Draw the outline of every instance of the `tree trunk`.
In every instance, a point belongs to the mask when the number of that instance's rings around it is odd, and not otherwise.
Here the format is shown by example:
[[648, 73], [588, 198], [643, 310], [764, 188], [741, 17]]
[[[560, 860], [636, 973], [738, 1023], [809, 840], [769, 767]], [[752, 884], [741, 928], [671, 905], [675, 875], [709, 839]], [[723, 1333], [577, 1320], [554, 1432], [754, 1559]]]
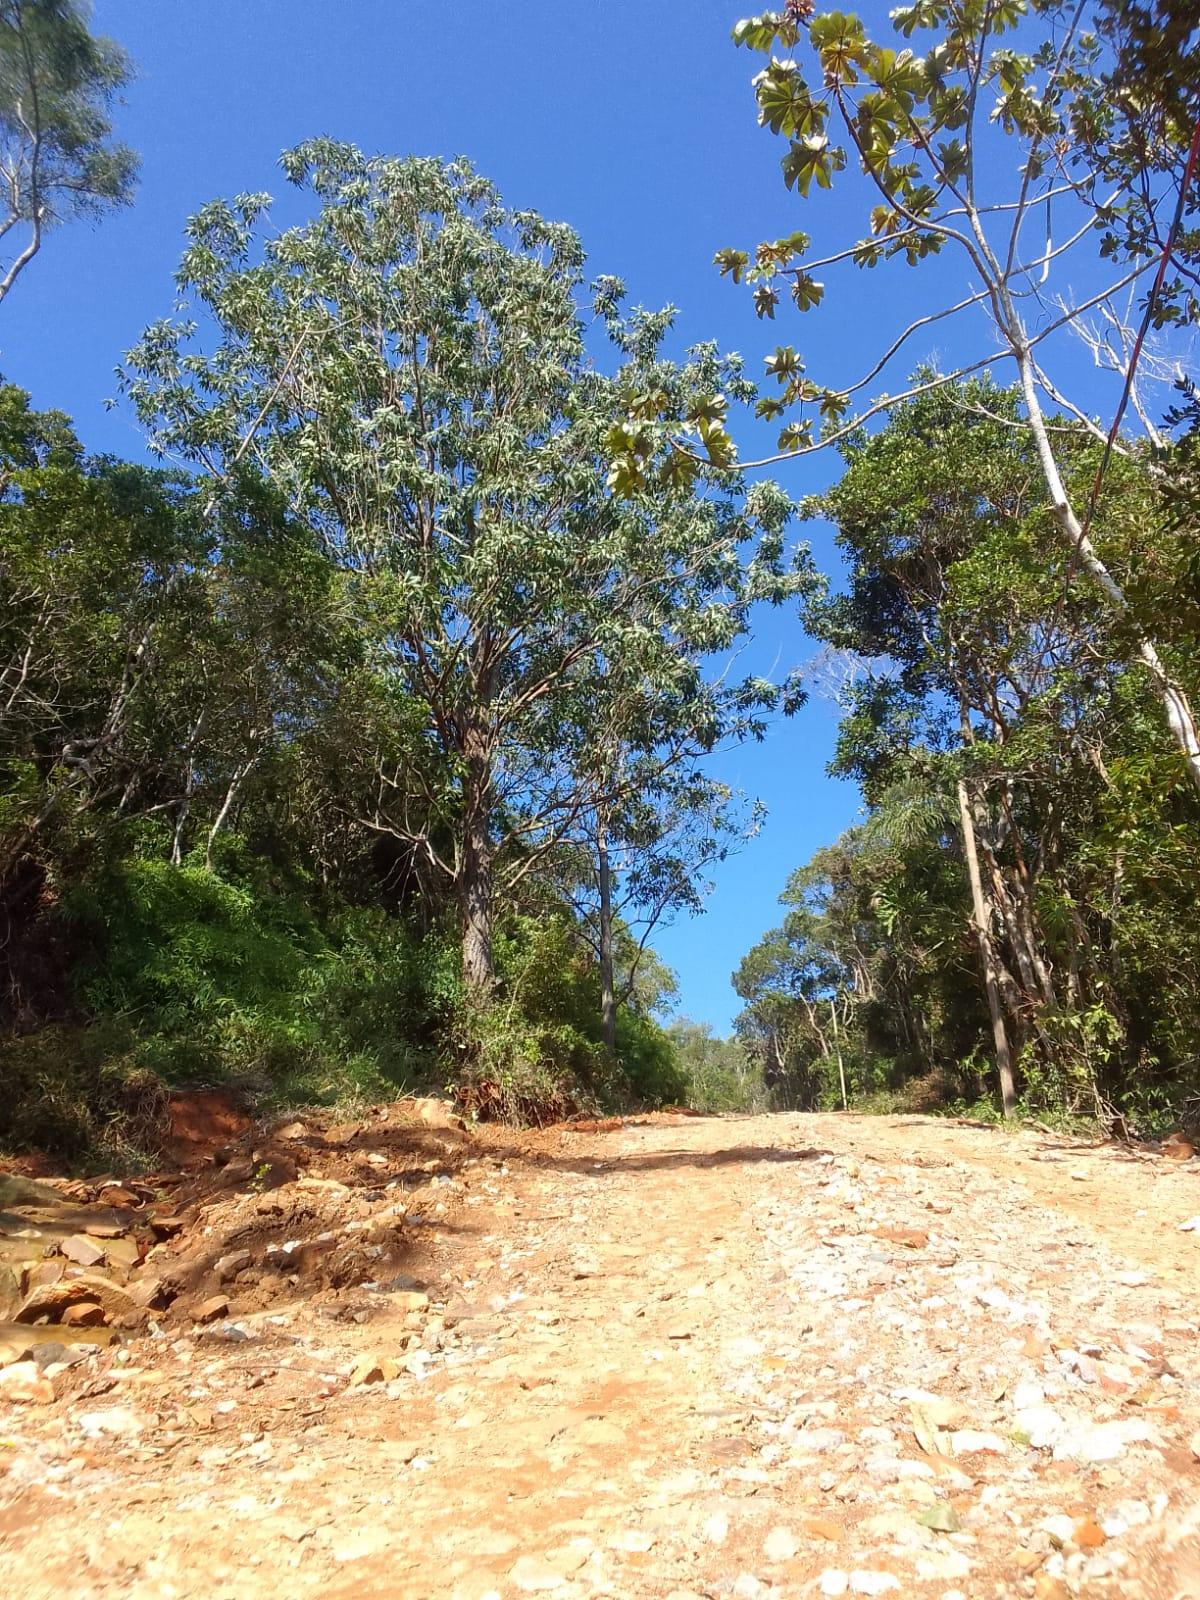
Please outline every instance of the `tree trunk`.
[[463, 836], [457, 883], [461, 926], [463, 981], [469, 996], [486, 1000], [493, 987], [495, 978], [493, 958], [491, 844], [488, 834], [491, 766], [481, 738], [473, 731], [468, 737], [466, 757], [467, 771], [463, 786]]
[[1124, 592], [1097, 551], [1070, 502], [1055, 457], [1037, 393], [1031, 354], [1015, 313], [1011, 311], [1014, 331], [1009, 340], [1016, 356], [1025, 403], [1054, 515], [1068, 545], [1116, 611], [1135, 627], [1135, 651], [1149, 675], [1171, 733], [1181, 753], [1193, 784], [1200, 790], [1200, 734], [1193, 711], [1181, 686], [1172, 679], [1154, 644], [1131, 617], [1129, 603]]
[[960, 778], [956, 787], [964, 849], [971, 892], [976, 932], [995, 1047], [1004, 1117], [1010, 1117], [1015, 1109], [1016, 1097], [1011, 1053], [1002, 1007], [991, 936], [991, 908], [985, 898], [977, 851], [974, 825], [966, 784]]
[[837, 1002], [835, 997], [831, 1004], [831, 1019], [835, 1042], [836, 1054], [839, 1076], [840, 1092], [843, 1111], [848, 1111], [848, 1102], [847, 1085], [842, 1048], [837, 1016]]
[[614, 983], [612, 898], [611, 872], [605, 824], [600, 820], [597, 829], [597, 869], [599, 893], [599, 958], [601, 989], [602, 1029], [604, 1045], [610, 1058], [615, 1060], [617, 1047], [617, 1012]]

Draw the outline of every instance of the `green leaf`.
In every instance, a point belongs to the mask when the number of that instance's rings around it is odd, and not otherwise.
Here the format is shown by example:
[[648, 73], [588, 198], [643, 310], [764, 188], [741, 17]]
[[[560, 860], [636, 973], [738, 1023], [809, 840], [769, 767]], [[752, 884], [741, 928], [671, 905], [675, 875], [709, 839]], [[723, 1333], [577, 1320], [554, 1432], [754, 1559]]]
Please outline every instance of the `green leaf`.
[[788, 18], [773, 11], [738, 21], [733, 28], [731, 37], [736, 46], [766, 52], [778, 41], [789, 48], [795, 44], [799, 36], [797, 26]]
[[953, 1507], [945, 1502], [936, 1502], [917, 1518], [918, 1525], [934, 1531], [950, 1534], [961, 1531], [961, 1523]]
[[810, 38], [819, 58], [827, 83], [856, 83], [860, 77], [857, 68], [865, 65], [871, 53], [861, 21], [855, 16], [834, 11], [813, 18], [809, 30]]
[[721, 276], [731, 276], [735, 284], [740, 283], [744, 272], [749, 263], [749, 257], [746, 252], [730, 248], [717, 250], [712, 261], [719, 269]]
[[804, 311], [813, 308], [819, 304], [824, 294], [824, 285], [816, 281], [808, 274], [799, 270], [794, 276], [791, 294], [794, 302], [799, 310]]
[[937, 147], [938, 158], [947, 179], [953, 183], [966, 175], [967, 167], [967, 152], [960, 140], [952, 140], [943, 143]]
[[794, 348], [790, 346], [781, 346], [764, 359], [767, 373], [783, 382], [803, 372], [803, 362]]
[[800, 419], [789, 424], [778, 435], [778, 449], [790, 453], [804, 449], [812, 444], [812, 423]]
[[757, 286], [754, 292], [753, 297], [756, 313], [760, 319], [767, 317], [773, 319], [779, 302], [778, 292], [770, 286], [765, 284]]
[[772, 61], [755, 80], [760, 125], [767, 126], [773, 133], [801, 137], [823, 132], [827, 113], [825, 105], [813, 99], [808, 85], [793, 61]]
[[802, 196], [806, 196], [814, 178], [820, 188], [831, 188], [833, 172], [844, 169], [846, 159], [844, 150], [839, 147], [832, 147], [825, 136], [814, 137], [792, 141], [781, 165], [787, 188], [796, 188]]

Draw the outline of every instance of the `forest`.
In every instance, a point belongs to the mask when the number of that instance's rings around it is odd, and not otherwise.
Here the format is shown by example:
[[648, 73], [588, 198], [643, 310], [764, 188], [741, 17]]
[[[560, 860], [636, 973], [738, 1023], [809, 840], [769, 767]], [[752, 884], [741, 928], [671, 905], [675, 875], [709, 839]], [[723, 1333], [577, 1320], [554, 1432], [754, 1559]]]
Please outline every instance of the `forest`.
[[[538, 1124], [622, 1108], [921, 1110], [1088, 1126], [1126, 1137], [1200, 1125], [1200, 397], [1189, 369], [1200, 305], [1200, 42], [1185, 7], [1162, 0], [917, 0], [875, 23], [795, 1], [736, 24], [728, 52], [779, 183], [780, 237], [715, 251], [725, 293], [751, 296], [762, 343], [743, 354], [676, 338], [676, 312], [633, 302], [612, 262], [564, 223], [510, 205], [471, 160], [365, 150], [319, 129], [281, 155], [277, 191], [214, 198], [187, 221], [183, 255], [118, 364], [116, 404], [138, 429], [127, 458], [94, 451], [70, 414], [35, 402], [42, 375], [5, 369], [0, 421], [0, 1151], [39, 1150], [94, 1169], [145, 1166], [161, 1147], [172, 1090], [227, 1084], [260, 1109], [371, 1103], [434, 1089], [472, 1116]], [[86, 257], [87, 228], [138, 202], [139, 157], [118, 135], [136, 64], [77, 0], [0, 3], [0, 340], [50, 251]], [[671, 1013], [675, 983], [654, 936], [692, 914], [771, 818], [714, 771], [714, 756], [808, 716], [823, 695], [841, 718], [831, 773], [858, 786], [859, 819], [805, 862], [781, 852], [781, 913], [732, 974], [741, 1009], [731, 1038]], [[837, 279], [877, 293], [871, 369], [810, 370], [800, 345]], [[742, 667], [766, 617], [785, 618], [795, 647], [770, 677]], [[809, 532], [832, 527], [837, 565], [814, 559]], [[849, 236], [827, 225], [835, 191]]]

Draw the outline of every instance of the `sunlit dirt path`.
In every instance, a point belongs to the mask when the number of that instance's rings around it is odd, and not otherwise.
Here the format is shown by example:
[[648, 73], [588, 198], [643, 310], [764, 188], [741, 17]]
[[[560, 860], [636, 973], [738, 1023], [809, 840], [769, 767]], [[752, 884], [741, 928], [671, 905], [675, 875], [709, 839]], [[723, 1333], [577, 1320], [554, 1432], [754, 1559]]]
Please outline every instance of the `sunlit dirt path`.
[[[329, 1320], [302, 1304], [241, 1322], [242, 1340], [173, 1335], [135, 1342], [105, 1393], [1, 1416], [0, 1596], [240, 1599], [339, 1597], [704, 1596], [1200, 1596], [1200, 1346], [1197, 1339], [1200, 1233], [1179, 1231], [1200, 1209], [1200, 1179], [1188, 1168], [925, 1120], [785, 1116], [738, 1119], [656, 1118], [590, 1134], [549, 1134], [507, 1159], [495, 1152], [455, 1180], [425, 1266], [434, 1315], [417, 1344], [403, 1347], [404, 1294], [363, 1324]], [[362, 1356], [398, 1361], [378, 1382], [348, 1381]]]

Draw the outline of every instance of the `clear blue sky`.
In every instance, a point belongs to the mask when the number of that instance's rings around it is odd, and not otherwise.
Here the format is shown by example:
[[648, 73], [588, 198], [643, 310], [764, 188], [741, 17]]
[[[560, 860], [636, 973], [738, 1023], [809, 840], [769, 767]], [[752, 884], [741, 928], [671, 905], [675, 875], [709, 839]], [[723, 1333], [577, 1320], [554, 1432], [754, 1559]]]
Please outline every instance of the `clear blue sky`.
[[[497, 183], [508, 202], [575, 225], [596, 271], [623, 276], [636, 303], [678, 305], [681, 342], [712, 338], [745, 355], [753, 377], [776, 342], [802, 346], [812, 371], [837, 379], [866, 368], [907, 297], [927, 297], [923, 274], [870, 274], [803, 322], [783, 309], [777, 325], [756, 323], [746, 292], [735, 290], [711, 266], [713, 251], [806, 227], [820, 243], [845, 243], [861, 231], [853, 187], [809, 205], [786, 193], [778, 173], [782, 144], [757, 128], [749, 79], [762, 60], [731, 47], [728, 30], [746, 8], [733, 0], [518, 0], [204, 0], [97, 0], [94, 25], [126, 46], [140, 73], [118, 118], [119, 134], [143, 154], [142, 180], [135, 206], [97, 227], [77, 225], [52, 237], [0, 314], [0, 369], [43, 404], [70, 411], [88, 447], [134, 456], [143, 448], [132, 416], [102, 404], [115, 390], [113, 368], [147, 322], [169, 311], [184, 219], [212, 196], [284, 187], [276, 162], [283, 147], [325, 133], [386, 153], [464, 154]], [[791, 868], [853, 820], [856, 791], [825, 776], [837, 713], [815, 695], [810, 705], [759, 745], [720, 757], [718, 775], [765, 801], [770, 815], [760, 836], [724, 866], [706, 914], [661, 933], [656, 946], [681, 977], [680, 1009], [725, 1031], [738, 1005], [728, 978], [743, 952], [778, 917], [777, 897]], [[813, 654], [793, 614], [766, 615], [744, 666], [781, 675]], [[838, 463], [819, 455], [778, 469], [779, 480], [797, 497], [823, 487]], [[810, 529], [817, 560], [829, 569], [836, 563], [827, 529]], [[870, 22], [882, 22], [887, 8], [872, 1], [861, 8]], [[960, 270], [947, 283], [961, 295]], [[913, 349], [912, 364], [935, 347]]]

